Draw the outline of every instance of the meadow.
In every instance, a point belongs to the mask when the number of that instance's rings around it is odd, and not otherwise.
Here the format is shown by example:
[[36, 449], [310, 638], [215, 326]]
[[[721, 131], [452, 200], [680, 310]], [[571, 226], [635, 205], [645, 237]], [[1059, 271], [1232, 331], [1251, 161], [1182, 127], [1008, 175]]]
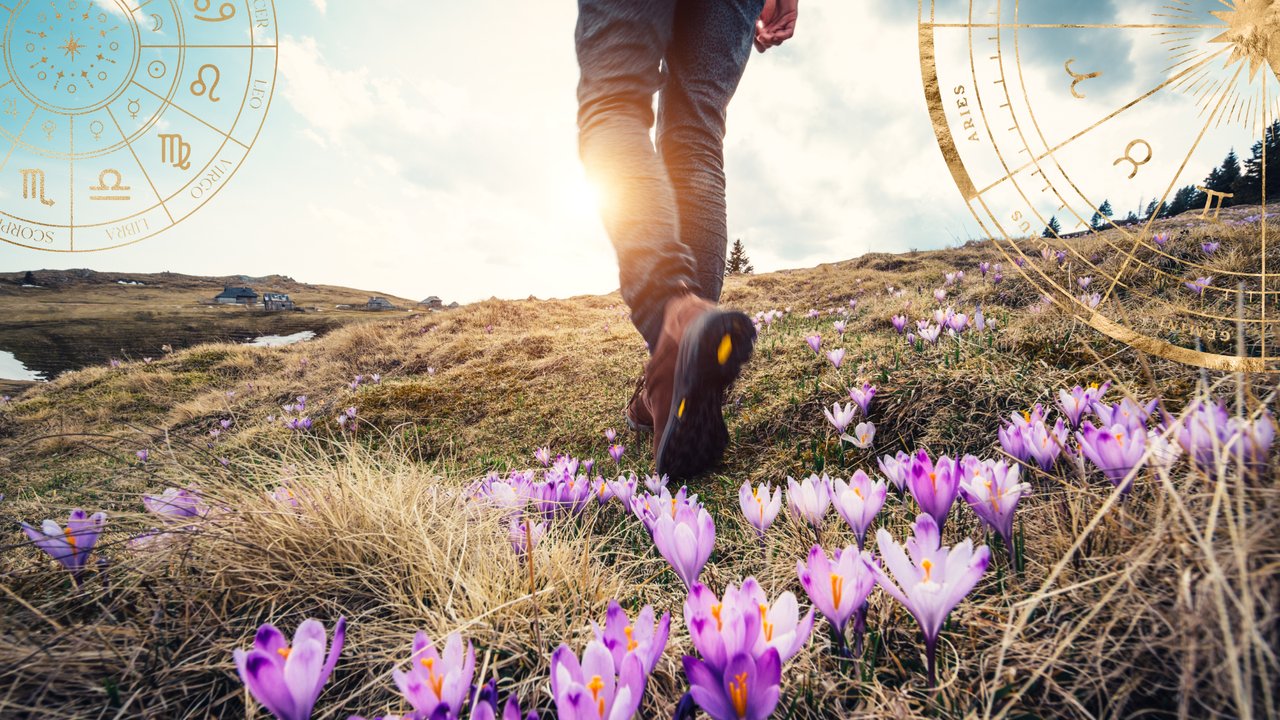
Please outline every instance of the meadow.
[[[1277, 717], [1280, 508], [1272, 446], [1275, 378], [1210, 372], [1138, 354], [1046, 303], [995, 245], [977, 241], [950, 250], [864, 256], [842, 264], [728, 279], [723, 301], [758, 318], [757, 353], [727, 397], [730, 448], [724, 466], [682, 489], [653, 477], [649, 437], [627, 431], [622, 415], [645, 356], [617, 295], [485, 303], [343, 327], [312, 343], [276, 349], [212, 343], [117, 367], [93, 367], [28, 390], [0, 408], [0, 717], [268, 717], [263, 695], [279, 717], [490, 717], [510, 698], [545, 717], [666, 717], [695, 710], [718, 716], [964, 718]], [[1184, 216], [1160, 223], [1165, 258], [1190, 257], [1219, 241], [1222, 270], [1248, 271], [1256, 210], [1236, 208], [1217, 226]], [[1076, 256], [1117, 264], [1115, 234], [1050, 242], [1037, 267], [1079, 283]], [[71, 556], [56, 524], [41, 550], [17, 524], [65, 523], [75, 508], [104, 519], [73, 519]], [[1219, 301], [1192, 285], [1152, 282], [1150, 295], [1189, 293], [1203, 303]], [[1137, 293], [1121, 298], [1126, 311], [1160, 321], [1158, 307]], [[936, 679], [931, 677], [923, 625], [936, 631]], [[321, 666], [341, 618], [343, 640], [331, 666]], [[272, 696], [262, 677], [289, 685], [291, 699]]]

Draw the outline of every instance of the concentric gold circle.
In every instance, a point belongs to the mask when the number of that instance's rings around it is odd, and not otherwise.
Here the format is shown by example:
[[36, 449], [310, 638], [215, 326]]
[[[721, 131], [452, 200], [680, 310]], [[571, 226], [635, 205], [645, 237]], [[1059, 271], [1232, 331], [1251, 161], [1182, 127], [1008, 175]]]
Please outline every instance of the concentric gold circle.
[[1137, 0], [1125, 3], [1068, 3], [1043, 0], [921, 0], [918, 27], [924, 89], [937, 140], [958, 187], [981, 228], [1043, 296], [1043, 301], [1067, 309], [1101, 332], [1150, 353], [1173, 360], [1224, 370], [1273, 371], [1280, 334], [1280, 258], [1268, 237], [1280, 191], [1280, 175], [1268, 179], [1268, 170], [1280, 170], [1280, 4], [1267, 0]]
[[98, 251], [131, 244], [155, 235], [189, 217], [228, 183], [256, 142], [270, 107], [276, 80], [278, 38], [273, 1], [267, 0], [156, 0], [139, 4], [118, 0], [19, 0], [10, 7], [2, 4], [4, 69], [0, 81], [0, 184], [0, 240], [30, 248], [60, 252]]

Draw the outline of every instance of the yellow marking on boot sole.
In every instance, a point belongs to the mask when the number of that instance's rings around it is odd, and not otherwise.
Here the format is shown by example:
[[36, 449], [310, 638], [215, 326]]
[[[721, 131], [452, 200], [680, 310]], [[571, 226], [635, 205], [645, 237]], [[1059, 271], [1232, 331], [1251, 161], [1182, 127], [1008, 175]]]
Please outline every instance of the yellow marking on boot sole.
[[718, 361], [721, 366], [726, 364], [732, 350], [732, 343], [730, 334], [725, 334], [720, 342], [718, 350]]
[[682, 399], [679, 406], [677, 410], [677, 419], [682, 418], [685, 407], [685, 399]]

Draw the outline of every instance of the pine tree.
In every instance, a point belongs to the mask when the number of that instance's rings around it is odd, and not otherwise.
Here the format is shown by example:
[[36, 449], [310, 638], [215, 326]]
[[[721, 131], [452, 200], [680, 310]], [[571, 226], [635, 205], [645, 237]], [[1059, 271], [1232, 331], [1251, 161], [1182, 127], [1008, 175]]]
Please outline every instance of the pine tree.
[[1095, 212], [1091, 219], [1090, 225], [1096, 230], [1104, 228], [1108, 224], [1108, 220], [1112, 217], [1114, 212], [1109, 200], [1104, 200], [1103, 204]]
[[1056, 216], [1052, 216], [1049, 221], [1047, 226], [1042, 233], [1042, 237], [1049, 238], [1057, 237], [1061, 231], [1061, 226]]
[[726, 274], [752, 274], [754, 269], [746, 253], [741, 239], [736, 239], [726, 265]]

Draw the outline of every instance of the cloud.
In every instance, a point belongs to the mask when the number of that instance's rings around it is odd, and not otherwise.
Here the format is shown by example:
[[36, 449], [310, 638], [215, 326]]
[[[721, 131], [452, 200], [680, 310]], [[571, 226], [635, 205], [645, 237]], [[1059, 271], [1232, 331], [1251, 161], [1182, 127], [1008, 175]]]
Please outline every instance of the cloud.
[[327, 0], [311, 0], [313, 5], [316, 9], [321, 15], [325, 15], [327, 12]]

